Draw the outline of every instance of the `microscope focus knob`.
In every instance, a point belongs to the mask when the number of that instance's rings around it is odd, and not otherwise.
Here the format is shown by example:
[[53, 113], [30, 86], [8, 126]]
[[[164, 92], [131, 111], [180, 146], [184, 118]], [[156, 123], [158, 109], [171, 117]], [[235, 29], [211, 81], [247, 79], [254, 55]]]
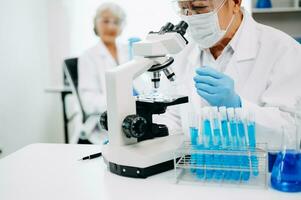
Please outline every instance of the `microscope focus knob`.
[[124, 120], [122, 126], [124, 134], [125, 132], [126, 137], [131, 138], [131, 137], [136, 138], [140, 138], [145, 135], [145, 133], [147, 129], [147, 122], [144, 118], [137, 115], [128, 115]]

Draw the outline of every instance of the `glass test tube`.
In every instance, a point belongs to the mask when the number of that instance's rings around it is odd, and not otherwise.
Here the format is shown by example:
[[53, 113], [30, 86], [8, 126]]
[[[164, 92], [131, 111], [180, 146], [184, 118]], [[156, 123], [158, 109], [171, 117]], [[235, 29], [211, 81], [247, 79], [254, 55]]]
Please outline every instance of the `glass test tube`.
[[[228, 108], [227, 111], [228, 116], [230, 125], [230, 132], [231, 138], [230, 136], [231, 144], [231, 151], [232, 149], [235, 153], [237, 151], [239, 147], [238, 143], [237, 124], [235, 117], [234, 108]], [[236, 155], [232, 155], [229, 159], [230, 164], [233, 169], [232, 173], [231, 174], [231, 179], [237, 181], [240, 179], [240, 174], [239, 167], [238, 156]]]
[[238, 130], [238, 136], [239, 152], [240, 150], [242, 154], [245, 154], [239, 158], [240, 166], [243, 169], [241, 174], [241, 178], [245, 181], [249, 180], [250, 176], [250, 159], [248, 155], [247, 154], [248, 153], [246, 137], [245, 120], [244, 114], [241, 108], [235, 108], [235, 112]]

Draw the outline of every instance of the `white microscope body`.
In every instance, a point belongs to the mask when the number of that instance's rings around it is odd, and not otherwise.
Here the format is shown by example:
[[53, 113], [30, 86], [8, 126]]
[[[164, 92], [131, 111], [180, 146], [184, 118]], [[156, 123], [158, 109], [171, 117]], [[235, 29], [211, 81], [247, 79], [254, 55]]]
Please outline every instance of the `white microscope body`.
[[[134, 79], [146, 71], [152, 71], [154, 75], [153, 81], [156, 88], [160, 79], [160, 74], [162, 70], [168, 78], [172, 80], [174, 75], [167, 67], [173, 62], [172, 58], [166, 57], [166, 55], [179, 53], [189, 42], [183, 37], [188, 26], [185, 22], [181, 22], [176, 26], [169, 23], [158, 32], [150, 32], [145, 40], [134, 44], [133, 51], [135, 56], [134, 60], [106, 72], [107, 108], [107, 115], [101, 120], [101, 124], [107, 123], [107, 127], [109, 135], [109, 143], [103, 147], [103, 157], [111, 172], [123, 176], [142, 178], [168, 170], [173, 167], [173, 156], [174, 152], [183, 142], [183, 134], [164, 136], [166, 137], [156, 137], [152, 139], [139, 140], [139, 137], [146, 131], [151, 130], [152, 125], [148, 124], [146, 120], [137, 114], [137, 102], [136, 97], [132, 96], [133, 85], [132, 84]], [[154, 102], [154, 104], [147, 102], [147, 106], [152, 107], [163, 104], [159, 102]], [[166, 102], [170, 105], [181, 104], [179, 103]], [[187, 97], [187, 101], [181, 103], [189, 102]]]

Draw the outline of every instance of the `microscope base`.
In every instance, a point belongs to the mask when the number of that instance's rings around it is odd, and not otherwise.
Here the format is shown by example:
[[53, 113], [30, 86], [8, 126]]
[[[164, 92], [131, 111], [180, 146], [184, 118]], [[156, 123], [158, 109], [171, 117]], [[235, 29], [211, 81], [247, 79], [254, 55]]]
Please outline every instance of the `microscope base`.
[[139, 178], [146, 178], [150, 176], [170, 170], [174, 168], [174, 154], [177, 149], [183, 144], [184, 138], [184, 134], [180, 134], [176, 135], [172, 135], [160, 138], [145, 141], [130, 145], [122, 146], [114, 146], [109, 144], [104, 146], [102, 151], [104, 160], [108, 167], [108, 170], [115, 174], [122, 176], [128, 177]]
[[166, 162], [151, 166], [146, 168], [142, 168], [119, 165], [114, 163], [109, 162], [109, 166], [108, 167], [110, 171], [111, 172], [118, 175], [126, 177], [137, 178], [146, 178], [150, 176], [164, 172], [170, 170], [174, 168], [174, 160], [169, 160], [171, 161], [166, 161]]

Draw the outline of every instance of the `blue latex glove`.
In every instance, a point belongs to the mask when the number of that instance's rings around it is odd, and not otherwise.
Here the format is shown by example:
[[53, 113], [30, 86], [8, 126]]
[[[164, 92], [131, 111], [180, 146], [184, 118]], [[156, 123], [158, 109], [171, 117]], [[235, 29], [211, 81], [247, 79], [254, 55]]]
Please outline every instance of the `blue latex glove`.
[[236, 93], [234, 89], [234, 83], [233, 79], [226, 75], [210, 67], [197, 68], [196, 73], [197, 75], [194, 77], [195, 85], [198, 94], [202, 97], [212, 106], [216, 106], [220, 107], [224, 106], [229, 107], [241, 107], [241, 99]]

